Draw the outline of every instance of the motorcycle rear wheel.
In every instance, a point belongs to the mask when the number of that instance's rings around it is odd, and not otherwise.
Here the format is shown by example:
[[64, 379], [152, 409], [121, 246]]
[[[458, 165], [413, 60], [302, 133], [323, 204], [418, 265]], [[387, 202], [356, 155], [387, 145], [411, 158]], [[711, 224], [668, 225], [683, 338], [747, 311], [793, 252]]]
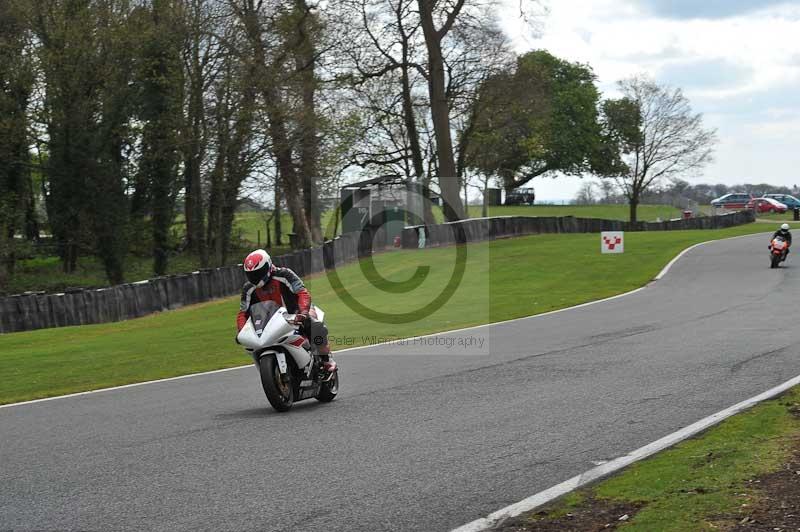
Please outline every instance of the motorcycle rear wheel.
[[291, 371], [284, 377], [281, 376], [280, 370], [275, 356], [267, 356], [259, 360], [259, 369], [263, 389], [270, 404], [274, 409], [280, 412], [288, 411], [292, 407], [294, 400], [294, 385]]
[[339, 374], [337, 370], [330, 381], [324, 382], [321, 385], [320, 390], [317, 395], [316, 399], [321, 402], [329, 402], [333, 401], [338, 393], [339, 385]]

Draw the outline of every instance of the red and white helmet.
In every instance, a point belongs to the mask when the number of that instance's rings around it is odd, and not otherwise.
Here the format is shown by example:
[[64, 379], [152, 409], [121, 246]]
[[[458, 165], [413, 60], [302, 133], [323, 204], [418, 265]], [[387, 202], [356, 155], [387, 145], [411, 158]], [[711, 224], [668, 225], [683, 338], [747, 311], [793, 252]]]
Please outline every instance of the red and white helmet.
[[266, 283], [270, 277], [273, 265], [269, 254], [264, 249], [259, 249], [250, 253], [245, 259], [243, 264], [243, 268], [248, 281], [254, 284], [258, 284], [262, 280]]

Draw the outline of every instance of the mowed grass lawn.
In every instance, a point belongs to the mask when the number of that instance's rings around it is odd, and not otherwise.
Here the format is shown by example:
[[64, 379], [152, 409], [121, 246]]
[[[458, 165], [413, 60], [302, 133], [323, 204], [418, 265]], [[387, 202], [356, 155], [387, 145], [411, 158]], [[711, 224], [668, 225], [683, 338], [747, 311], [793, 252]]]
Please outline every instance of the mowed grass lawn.
[[[629, 207], [625, 205], [536, 205], [532, 206], [501, 206], [489, 207], [488, 212], [489, 216], [532, 216], [536, 217], [567, 216], [621, 220], [629, 220]], [[254, 243], [259, 242], [259, 236], [262, 244], [266, 242], [266, 221], [269, 217], [268, 213], [250, 211], [237, 213], [233, 232], [244, 240]], [[643, 221], [654, 221], [659, 218], [665, 220], [681, 216], [681, 211], [669, 205], [640, 205], [638, 212], [638, 218]], [[334, 233], [333, 210], [327, 210], [321, 216], [321, 222], [327, 236], [331, 237]], [[284, 213], [281, 218], [282, 230], [284, 234], [292, 231], [292, 221], [288, 213]], [[480, 217], [483, 209], [479, 206], [469, 206], [468, 213], [470, 217]], [[437, 222], [443, 222], [443, 212], [437, 207], [433, 212]], [[270, 222], [270, 229], [274, 243], [274, 224]], [[336, 234], [340, 234], [342, 230], [340, 221]], [[289, 239], [284, 236], [284, 245]]]
[[[723, 230], [627, 233], [624, 255], [600, 255], [598, 234], [541, 235], [466, 246], [466, 265], [463, 279], [445, 307], [419, 321], [397, 324], [373, 322], [347, 307], [324, 274], [306, 280], [316, 303], [325, 309], [335, 347], [368, 343], [361, 335], [398, 338], [526, 316], [602, 298], [637, 288], [649, 282], [671, 258], [688, 246], [702, 241], [764, 231], [762, 223]], [[0, 404], [247, 364], [250, 358], [234, 343], [234, 318], [238, 308], [238, 298], [234, 297], [124, 322], [43, 330], [0, 335]], [[435, 297], [451, 277], [457, 247], [436, 249], [387, 252], [374, 257], [376, 268], [388, 281], [401, 282], [410, 279], [418, 267], [430, 266], [431, 272], [418, 288], [407, 293], [386, 293], [368, 282], [357, 263], [338, 269], [342, 284], [356, 300], [375, 310], [390, 313], [413, 311]]]
[[[777, 502], [764, 499], [758, 478], [779, 471], [792, 460], [800, 434], [800, 419], [796, 413], [800, 399], [800, 388], [795, 388], [778, 398], [761, 403], [750, 410], [732, 417], [695, 438], [683, 442], [648, 459], [628, 467], [618, 474], [593, 486], [569, 494], [547, 508], [536, 510], [517, 519], [515, 530], [546, 530], [551, 520], [564, 520], [567, 515], [592, 515], [590, 501], [606, 506], [622, 503], [638, 508], [623, 526], [624, 530], [634, 532], [667, 532], [731, 530], [757, 507], [773, 505]], [[791, 530], [780, 526], [782, 522], [778, 516], [774, 522], [752, 521], [747, 525], [755, 530]], [[792, 512], [791, 508], [776, 511], [780, 516]]]
[[[62, 272], [60, 259], [55, 256], [24, 259], [17, 262], [15, 274], [0, 288], [0, 294], [12, 294], [32, 290], [56, 292], [71, 288], [94, 288], [107, 286], [108, 282], [102, 263], [94, 257], [88, 256], [80, 257], [75, 273], [66, 274]], [[492, 207], [489, 211], [490, 216], [514, 215], [525, 216], [568, 216], [628, 220], [628, 209], [627, 205], [556, 206], [532, 206]], [[235, 264], [241, 261], [248, 250], [257, 246], [266, 247], [266, 223], [265, 212], [237, 212], [234, 227], [234, 242], [243, 248], [230, 253], [226, 264]], [[124, 276], [125, 282], [133, 282], [153, 277], [153, 257], [130, 254], [126, 259]], [[175, 253], [170, 256], [167, 273], [172, 274], [192, 271], [202, 266], [199, 257], [184, 253]], [[668, 219], [680, 216], [680, 211], [669, 206], [643, 205], [639, 210], [640, 220]], [[274, 245], [274, 225], [269, 226], [273, 233], [270, 252], [275, 256], [290, 252], [289, 240], [285, 233], [291, 232], [292, 224], [290, 216], [284, 212], [282, 219], [283, 241], [280, 247]], [[328, 238], [334, 236], [333, 210], [322, 213], [322, 223]], [[472, 206], [468, 209], [471, 217], [481, 216], [481, 207]], [[176, 234], [183, 234], [182, 221], [178, 220], [175, 226]], [[434, 214], [439, 222], [443, 219], [441, 210], [437, 209]], [[340, 223], [335, 233], [341, 234]]]
[[[489, 216], [534, 216], [539, 217], [558, 216], [572, 216], [586, 218], [595, 218], [628, 221], [629, 217], [629, 205], [536, 205], [532, 206], [503, 206], [489, 207], [488, 212]], [[668, 205], [640, 205], [637, 212], [638, 219], [642, 221], [654, 221], [659, 218], [663, 220], [681, 217], [681, 210]], [[481, 216], [482, 210], [480, 206], [469, 206], [469, 214], [472, 218]]]

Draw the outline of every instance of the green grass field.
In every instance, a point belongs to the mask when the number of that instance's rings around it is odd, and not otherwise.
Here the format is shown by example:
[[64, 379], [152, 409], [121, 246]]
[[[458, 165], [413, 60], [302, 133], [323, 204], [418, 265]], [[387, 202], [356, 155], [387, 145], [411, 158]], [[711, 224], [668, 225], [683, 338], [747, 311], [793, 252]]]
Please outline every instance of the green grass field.
[[757, 218], [764, 220], [774, 221], [777, 223], [784, 221], [789, 222], [793, 220], [793, 214], [792, 210], [782, 214], [774, 213], [759, 213]]
[[[0, 287], [0, 294], [10, 294], [34, 291], [60, 292], [68, 288], [95, 288], [109, 285], [101, 261], [92, 256], [80, 257], [76, 272], [68, 274], [63, 273], [59, 259], [55, 257], [40, 257], [18, 261], [15, 273], [6, 284]], [[492, 207], [489, 212], [491, 216], [513, 215], [526, 216], [571, 216], [626, 220], [628, 216], [628, 207], [624, 205], [609, 205], [567, 206], [544, 206]], [[228, 264], [235, 264], [241, 261], [247, 250], [257, 246], [266, 247], [266, 219], [263, 212], [237, 212], [232, 239], [242, 248], [230, 254]], [[152, 258], [131, 253], [126, 260], [125, 279], [128, 283], [153, 277]], [[184, 273], [198, 269], [201, 265], [199, 257], [177, 252], [169, 258], [168, 274]], [[644, 205], [639, 208], [641, 220], [669, 219], [681, 215], [678, 210], [668, 206]], [[284, 213], [282, 220], [284, 236], [282, 246], [273, 246], [268, 250], [275, 256], [290, 252], [288, 240], [284, 233], [291, 232], [292, 223], [289, 215]], [[333, 211], [327, 211], [321, 216], [327, 237], [333, 236], [334, 226], [332, 219]], [[471, 206], [468, 213], [474, 218], [481, 215], [481, 207]], [[179, 219], [175, 227], [176, 236], [182, 234], [183, 227]], [[434, 213], [439, 221], [444, 217], [438, 208]], [[274, 244], [274, 228], [271, 224], [272, 240]]]
[[[505, 215], [524, 216], [537, 216], [541, 217], [548, 216], [571, 216], [587, 218], [594, 218], [629, 221], [629, 205], [535, 205], [533, 206], [498, 206], [489, 208], [489, 216], [501, 216]], [[664, 220], [681, 217], [681, 210], [667, 205], [641, 205], [638, 210], [638, 219], [644, 221], [654, 221], [659, 218]], [[480, 217], [482, 211], [480, 206], [469, 206], [469, 213], [470, 217]]]
[[[234, 224], [234, 233], [238, 234], [242, 239], [256, 245], [259, 241], [259, 236], [262, 245], [266, 245], [266, 222], [269, 217], [269, 213], [250, 211], [251, 212], [237, 212]], [[283, 247], [280, 249], [288, 251], [288, 238], [286, 234], [292, 232], [293, 223], [291, 218], [288, 213], [283, 213], [281, 217]], [[333, 234], [334, 226], [332, 222], [333, 211], [329, 210], [322, 213], [321, 218], [322, 227], [325, 231], [327, 238], [332, 238]], [[275, 243], [274, 223], [270, 223], [271, 243]], [[341, 234], [341, 222], [338, 227], [337, 234]], [[280, 254], [277, 249], [274, 254]]]
[[[552, 518], [563, 518], [567, 513], [578, 514], [589, 499], [609, 503], [629, 503], [642, 507], [624, 524], [624, 530], [635, 532], [668, 532], [729, 530], [759, 501], [758, 484], [751, 482], [758, 477], [776, 471], [790, 459], [800, 433], [800, 419], [795, 413], [800, 400], [800, 389], [795, 388], [780, 398], [764, 402], [747, 412], [734, 416], [696, 438], [685, 441], [672, 448], [631, 466], [619, 474], [592, 487], [572, 493], [550, 507], [519, 519], [520, 530], [535, 530], [546, 529], [545, 523]], [[769, 526], [758, 530], [785, 530]]]
[[[629, 220], [629, 207], [625, 205], [535, 205], [533, 206], [498, 206], [488, 208], [489, 216], [570, 216], [619, 220]], [[270, 214], [259, 212], [241, 212], [236, 215], [234, 230], [243, 240], [256, 244], [259, 240], [262, 244], [266, 242], [266, 221]], [[664, 220], [681, 216], [681, 211], [673, 207], [664, 205], [641, 205], [638, 212], [639, 219], [645, 221], [653, 221], [659, 218]], [[334, 226], [332, 219], [333, 211], [324, 211], [321, 220], [327, 237], [332, 237]], [[292, 221], [288, 213], [283, 213], [281, 220], [283, 234], [288, 233], [292, 231]], [[469, 206], [468, 213], [470, 217], [481, 217], [482, 210], [480, 206]], [[436, 208], [433, 213], [438, 223], [443, 221], [442, 209]], [[271, 238], [274, 243], [274, 225], [270, 224]], [[337, 235], [341, 233], [341, 224], [339, 224]]]
[[[69, 288], [95, 288], [108, 286], [108, 281], [102, 264], [96, 257], [80, 257], [75, 273], [67, 274], [62, 271], [60, 258], [53, 256], [19, 260], [16, 265], [15, 272], [6, 285], [0, 288], [0, 293], [14, 294], [30, 290], [56, 292]], [[125, 264], [125, 279], [130, 282], [154, 277], [152, 270], [153, 258], [129, 255]], [[170, 257], [167, 274], [186, 273], [200, 268], [200, 261], [198, 257], [187, 254], [180, 254]]]
[[[324, 275], [306, 280], [316, 303], [325, 309], [333, 339], [350, 337], [348, 344], [359, 345], [363, 334], [393, 338], [404, 337], [531, 315], [614, 295], [647, 284], [669, 260], [686, 247], [701, 241], [763, 231], [761, 223], [723, 230], [628, 233], [625, 255], [600, 255], [597, 234], [541, 235], [468, 246], [464, 278], [446, 306], [423, 320], [404, 324], [375, 323], [348, 308]], [[52, 329], [0, 335], [0, 404], [246, 364], [249, 358], [234, 343], [234, 317], [238, 307], [237, 298], [230, 298], [118, 323]], [[376, 269], [389, 281], [400, 282], [411, 278], [418, 266], [432, 266], [430, 275], [416, 290], [403, 294], [388, 294], [370, 285], [357, 263], [337, 270], [344, 287], [362, 303], [378, 311], [393, 312], [416, 309], [449, 281], [457, 247], [436, 249], [389, 252], [375, 256]]]

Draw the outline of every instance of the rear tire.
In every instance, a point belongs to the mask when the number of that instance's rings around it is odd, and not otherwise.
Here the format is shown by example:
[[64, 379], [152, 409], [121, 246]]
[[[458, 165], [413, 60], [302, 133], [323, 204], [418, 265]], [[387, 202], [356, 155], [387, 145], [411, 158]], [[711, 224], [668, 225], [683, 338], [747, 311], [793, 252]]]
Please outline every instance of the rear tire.
[[316, 398], [318, 401], [326, 403], [333, 401], [338, 393], [339, 383], [339, 373], [337, 370], [330, 381], [322, 383]]
[[271, 406], [276, 410], [280, 412], [288, 411], [292, 407], [294, 400], [294, 385], [291, 370], [285, 377], [286, 381], [281, 375], [275, 355], [269, 355], [260, 359], [259, 364], [259, 368], [263, 390]]

